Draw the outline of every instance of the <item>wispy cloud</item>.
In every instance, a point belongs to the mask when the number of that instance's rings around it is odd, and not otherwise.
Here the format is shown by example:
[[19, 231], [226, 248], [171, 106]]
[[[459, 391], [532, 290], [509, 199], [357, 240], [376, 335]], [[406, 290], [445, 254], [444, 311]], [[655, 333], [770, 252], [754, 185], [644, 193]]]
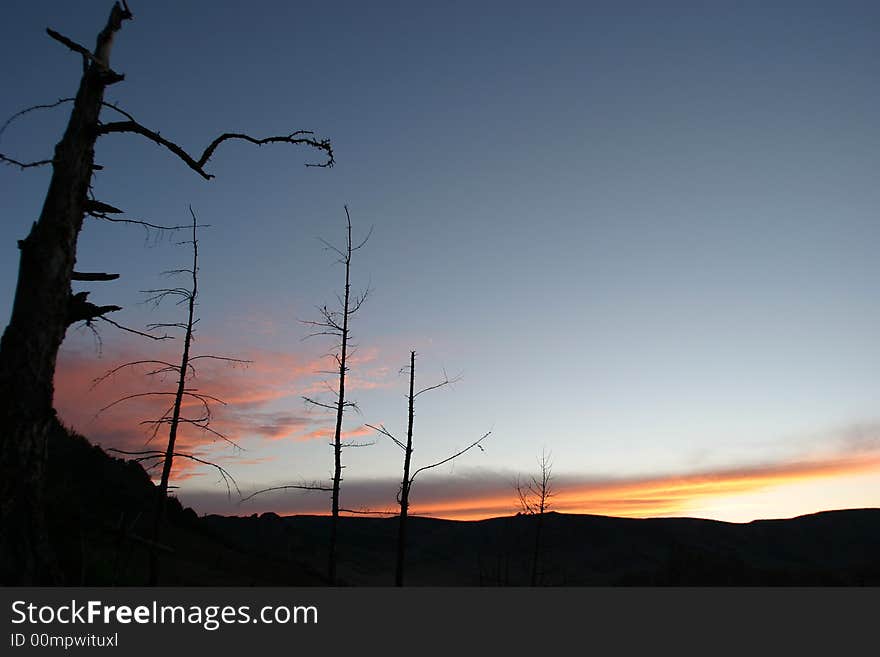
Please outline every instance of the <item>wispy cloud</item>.
[[[295, 439], [303, 441], [317, 439], [327, 439], [332, 438], [335, 434], [335, 427], [322, 427], [298, 436]], [[365, 425], [362, 425], [348, 431], [343, 431], [341, 435], [342, 439], [348, 439], [370, 435], [376, 432]]]
[[[597, 477], [558, 471], [554, 481], [557, 494], [553, 501], [557, 511], [639, 517], [683, 515], [716, 499], [741, 496], [777, 487], [880, 472], [880, 422], [870, 421], [807, 437], [799, 443], [802, 451], [771, 461], [630, 477]], [[236, 442], [253, 445], [255, 441], [305, 441], [330, 438], [333, 424], [322, 414], [311, 414], [299, 397], [315, 387], [316, 373], [325, 364], [319, 359], [257, 349], [241, 356], [254, 362], [244, 367], [207, 360], [200, 362], [198, 375], [189, 384], [195, 389], [225, 400], [227, 405], [216, 405], [213, 427]], [[170, 396], [137, 397], [98, 413], [119, 398], [149, 390], [173, 390], [173, 375], [151, 384], [148, 365], [125, 369], [92, 389], [93, 380], [117, 364], [143, 357], [132, 350], [117, 349], [99, 360], [91, 353], [63, 350], [56, 375], [56, 405], [63, 421], [102, 446], [132, 451], [162, 448], [164, 435], [149, 443], [149, 426], [140, 423], [161, 415], [172, 401]], [[448, 477], [426, 475], [414, 485], [412, 512], [447, 518], [467, 519], [509, 514], [517, 510], [512, 485], [516, 473], [484, 470], [464, 472]], [[354, 509], [393, 510], [399, 482], [395, 477], [370, 480], [347, 479], [343, 488], [343, 506]], [[179, 450], [204, 454], [231, 464], [237, 459], [257, 463], [245, 453], [232, 456], [227, 444], [216, 437], [185, 425], [179, 436]], [[320, 495], [284, 495], [262, 497], [247, 512], [271, 510], [281, 513], [325, 513], [328, 506]], [[224, 494], [194, 492], [181, 494], [200, 511], [236, 513], [245, 511], [230, 505]], [[374, 350], [359, 354], [357, 364], [380, 384], [389, 376]], [[176, 465], [177, 480], [211, 472], [185, 460]], [[171, 362], [177, 359], [172, 348], [163, 344], [153, 357]], [[363, 424], [344, 433], [350, 439], [372, 433]], [[274, 483], [261, 482], [261, 489]]]
[[[356, 349], [347, 357], [347, 364], [349, 371], [346, 376], [346, 391], [369, 390], [389, 387], [395, 383], [389, 367], [378, 362], [379, 351], [376, 347], [367, 349]], [[324, 356], [316, 365], [313, 371], [320, 375], [303, 393], [310, 395], [324, 394], [337, 395], [336, 388], [338, 380], [338, 364], [332, 356]]]
[[[842, 445], [839, 453], [822, 457], [664, 475], [615, 478], [561, 473], [554, 477], [553, 509], [560, 512], [581, 513], [627, 517], [653, 517], [687, 515], [687, 510], [716, 499], [808, 482], [819, 485], [832, 478], [880, 472], [880, 448], [854, 450]], [[412, 513], [450, 519], [474, 519], [512, 514], [518, 510], [514, 490], [515, 473], [480, 469], [461, 472], [453, 476], [426, 477], [413, 486]], [[320, 495], [288, 493], [269, 495], [241, 507], [231, 506], [214, 493], [194, 493], [183, 498], [187, 503], [198, 505], [203, 511], [231, 514], [270, 510], [283, 514], [323, 514], [327, 512], [326, 502]], [[399, 480], [389, 479], [347, 480], [342, 491], [343, 506], [357, 510], [394, 511]]]
[[[61, 351], [55, 378], [55, 403], [62, 421], [101, 446], [128, 451], [164, 448], [164, 428], [153, 441], [151, 420], [161, 417], [172, 404], [176, 373], [148, 376], [157, 368], [154, 362], [123, 368], [97, 385], [94, 380], [121, 364], [141, 360], [152, 360], [176, 363], [179, 359], [174, 342], [137, 347], [106, 344], [103, 357], [98, 359], [94, 353], [68, 348]], [[260, 440], [278, 441], [288, 439], [300, 441], [329, 436], [327, 418], [308, 409], [301, 398], [322, 386], [320, 370], [327, 367], [326, 358], [259, 349], [252, 349], [235, 356], [251, 362], [245, 364], [209, 359], [197, 360], [195, 373], [187, 384], [192, 391], [210, 395], [224, 401], [212, 405], [212, 428], [238, 445]], [[358, 373], [347, 382], [350, 389], [379, 387], [387, 377], [387, 369], [377, 362], [378, 349], [365, 349], [354, 353], [353, 363]], [[178, 450], [216, 457], [229, 445], [211, 433], [186, 424], [179, 429]], [[204, 470], [194, 462], [181, 460], [174, 466], [178, 478], [196, 475]], [[193, 414], [201, 414], [200, 402], [187, 398], [183, 406]], [[197, 346], [225, 353], [223, 347], [210, 340], [201, 340]], [[345, 433], [347, 438], [365, 435], [369, 432], [364, 426]], [[116, 404], [118, 400], [131, 395], [138, 395]], [[147, 392], [160, 392], [168, 394], [142, 395]]]

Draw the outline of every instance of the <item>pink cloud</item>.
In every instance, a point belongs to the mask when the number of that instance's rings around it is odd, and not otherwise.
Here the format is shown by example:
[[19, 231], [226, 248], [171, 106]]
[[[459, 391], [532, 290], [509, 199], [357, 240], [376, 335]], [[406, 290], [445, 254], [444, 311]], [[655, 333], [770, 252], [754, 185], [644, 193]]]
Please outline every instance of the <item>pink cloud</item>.
[[[379, 350], [375, 348], [368, 349], [358, 349], [349, 355], [347, 362], [349, 369], [346, 379], [346, 391], [378, 389], [388, 387], [394, 383], [390, 376], [390, 367], [375, 363], [379, 355]], [[308, 395], [327, 394], [334, 394], [338, 380], [338, 365], [332, 356], [326, 356], [314, 370], [322, 376], [303, 392]]]
[[[313, 430], [297, 437], [297, 441], [306, 441], [314, 439], [331, 438], [335, 435], [335, 426], [333, 427], [324, 427]], [[352, 430], [343, 431], [341, 435], [342, 439], [347, 439], [375, 434], [375, 431], [364, 424]]]
[[[121, 364], [149, 358], [173, 364], [179, 357], [174, 351], [175, 344], [163, 344], [149, 356], [122, 348], [107, 349], [103, 358], [73, 350], [61, 350], [55, 378], [55, 405], [63, 422], [103, 447], [129, 451], [165, 448], [168, 425], [161, 426], [152, 440], [153, 426], [149, 421], [161, 417], [171, 405], [176, 384], [176, 373], [172, 371], [152, 376], [148, 374], [162, 368], [161, 364], [147, 362], [122, 369], [95, 385], [95, 380]], [[243, 356], [253, 363], [243, 364], [204, 359], [194, 362], [198, 372], [187, 381], [189, 390], [221, 399], [225, 404], [211, 403], [211, 428], [237, 443], [251, 439], [277, 440], [299, 434], [315, 426], [315, 417], [269, 407], [271, 403], [290, 398], [292, 406], [302, 409], [299, 397], [310, 385], [318, 362], [298, 355], [266, 351], [253, 351]], [[182, 424], [179, 429], [177, 451], [199, 453], [225, 446], [223, 439], [189, 424]], [[183, 404], [183, 416], [198, 417], [205, 411], [200, 401], [189, 397]], [[175, 461], [175, 472], [178, 478], [198, 466], [190, 460]]]
[[[64, 423], [103, 447], [131, 452], [164, 449], [167, 441], [167, 423], [156, 428], [149, 421], [163, 416], [172, 404], [177, 375], [173, 368], [161, 374], [148, 374], [164, 367], [156, 362], [148, 362], [121, 369], [96, 385], [95, 380], [121, 364], [141, 360], [163, 361], [173, 366], [179, 359], [179, 340], [154, 344], [126, 343], [105, 344], [103, 356], [73, 348], [63, 348], [59, 356], [55, 380], [55, 406]], [[310, 411], [301, 399], [303, 395], [315, 396], [328, 390], [318, 377], [333, 380], [319, 370], [328, 369], [327, 359], [264, 349], [252, 349], [241, 353], [208, 337], [194, 343], [194, 353], [232, 354], [250, 363], [233, 363], [206, 358], [193, 361], [196, 370], [186, 383], [190, 392], [209, 395], [226, 403], [210, 403], [211, 427], [237, 445], [256, 440], [277, 441], [287, 439], [302, 441], [331, 436], [333, 430], [326, 427], [327, 419]], [[188, 424], [179, 426], [176, 450], [216, 461], [230, 445], [220, 437]], [[379, 351], [374, 348], [354, 351], [351, 362], [354, 369], [347, 382], [349, 389], [368, 389], [383, 386], [389, 370], [377, 362]], [[174, 479], [210, 474], [210, 470], [188, 460], [175, 459]], [[183, 415], [193, 418], [203, 415], [202, 402], [190, 397], [184, 400]], [[371, 431], [362, 426], [343, 433], [348, 438], [367, 435]], [[148, 392], [164, 393], [143, 395]]]

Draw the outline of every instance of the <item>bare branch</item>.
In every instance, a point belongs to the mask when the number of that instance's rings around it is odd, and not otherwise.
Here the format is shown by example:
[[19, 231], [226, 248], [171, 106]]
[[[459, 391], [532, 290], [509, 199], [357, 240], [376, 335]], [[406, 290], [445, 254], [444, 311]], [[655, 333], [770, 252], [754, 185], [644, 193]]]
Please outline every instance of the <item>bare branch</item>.
[[[145, 372], [145, 376], [153, 376], [170, 374], [179, 373], [179, 367], [175, 365], [176, 366], [170, 366], [158, 368], [147, 372]], [[195, 376], [195, 370], [191, 365], [187, 364], [187, 368], [189, 372], [188, 376]]]
[[[123, 402], [138, 398], [153, 396], [170, 396], [175, 397], [178, 393], [167, 391], [148, 391], [150, 392], [136, 393], [126, 395], [101, 408], [96, 414], [96, 416], [105, 411]], [[219, 403], [225, 405], [225, 402], [217, 398], [187, 390], [181, 394], [199, 400], [207, 407], [207, 401], [214, 401]]]
[[149, 330], [153, 330], [157, 328], [179, 328], [186, 329], [186, 324], [182, 322], [173, 322], [171, 323], [155, 323], [147, 324], [146, 327]]
[[340, 256], [341, 260], [336, 262], [345, 262], [347, 255], [337, 247], [333, 245], [325, 239], [319, 237], [318, 240], [325, 248], [325, 250], [333, 251]]
[[[143, 220], [135, 219], [128, 219], [111, 217], [104, 213], [96, 212], [88, 212], [89, 216], [106, 221], [114, 223], [120, 223], [131, 224], [162, 231], [174, 231], [191, 228], [191, 225], [167, 225], [157, 224]], [[198, 227], [208, 227], [208, 224], [202, 224]]]
[[75, 100], [72, 96], [67, 98], [62, 98], [53, 103], [33, 105], [33, 106], [23, 109], [9, 117], [0, 128], [0, 135], [1, 137], [9, 125], [19, 118], [35, 110], [48, 109], [57, 107], [65, 103], [72, 102]]
[[45, 28], [48, 36], [57, 41], [68, 48], [72, 51], [80, 54], [83, 58], [84, 68], [90, 60], [98, 63], [102, 68], [106, 68], [106, 64], [100, 61], [85, 47], [75, 42], [61, 34], [49, 28]]
[[413, 396], [415, 398], [424, 393], [458, 382], [461, 378], [460, 376], [450, 380], [444, 371], [444, 380], [437, 384], [427, 387], [416, 392]]
[[339, 337], [339, 332], [333, 331], [318, 331], [320, 332], [315, 332], [308, 334], [303, 337], [303, 340], [314, 337], [323, 336], [330, 336]]
[[[224, 468], [218, 464], [202, 459], [191, 454], [185, 453], [174, 452], [171, 457], [188, 459], [195, 462], [215, 468], [220, 474], [227, 488], [228, 495], [231, 497], [230, 482], [240, 497], [241, 493], [239, 488], [233, 476]], [[137, 456], [136, 461], [159, 459], [164, 460], [166, 456], [165, 452], [160, 450], [131, 451], [109, 448], [107, 451], [126, 455]]]
[[361, 294], [354, 299], [348, 312], [349, 315], [354, 315], [360, 308], [366, 300], [369, 294], [370, 289], [368, 288]]
[[333, 488], [318, 485], [317, 482], [313, 484], [291, 485], [286, 485], [267, 488], [255, 492], [248, 496], [241, 499], [239, 503], [245, 502], [257, 496], [270, 492], [282, 490], [298, 490], [315, 491], [332, 492]]
[[149, 364], [156, 365], [162, 365], [168, 368], [174, 369], [175, 366], [165, 361], [157, 360], [139, 360], [125, 363], [109, 370], [102, 375], [94, 379], [89, 389], [93, 389], [98, 385], [115, 374], [124, 369], [132, 366]]
[[[34, 105], [19, 111], [8, 118], [0, 128], [0, 136], [2, 136], [10, 124], [19, 118], [35, 110], [47, 109], [51, 109], [67, 103], [74, 102], [76, 98], [70, 97], [62, 98], [52, 103]], [[23, 162], [8, 156], [0, 154], [0, 161], [10, 165], [17, 166], [23, 170], [27, 168], [42, 166], [53, 163], [54, 159], [46, 159], [29, 162]], [[129, 114], [117, 106], [106, 102], [101, 102], [103, 106], [108, 107], [130, 118]], [[58, 35], [62, 39], [67, 39], [61, 35]], [[83, 48], [77, 44], [73, 45]]]
[[250, 360], [240, 359], [235, 358], [212, 355], [198, 355], [189, 358], [190, 362], [195, 360], [202, 359], [209, 359], [233, 363], [242, 364], [251, 364], [255, 361]]
[[345, 508], [340, 508], [338, 511], [352, 514], [365, 515], [384, 515], [393, 516], [399, 513], [396, 511], [380, 511], [365, 509], [359, 509], [357, 510]]
[[197, 392], [197, 389], [192, 388], [188, 389], [185, 389], [183, 393], [185, 395], [199, 400], [204, 402], [208, 401], [212, 401], [224, 405], [228, 404], [224, 400], [204, 393]]
[[414, 479], [420, 472], [440, 466], [452, 460], [465, 453], [471, 449], [478, 446], [483, 440], [493, 433], [491, 431], [486, 433], [477, 440], [465, 448], [446, 458], [430, 465], [419, 468], [413, 473], [410, 479], [410, 485]]
[[114, 401], [98, 410], [96, 416], [105, 411], [123, 402], [138, 398], [153, 396], [175, 396], [176, 393], [172, 392], [157, 392], [134, 393], [129, 395], [124, 396]]
[[206, 423], [210, 421], [210, 417], [198, 420], [190, 420], [183, 417], [178, 417], [179, 421], [191, 424], [221, 439], [239, 451], [247, 451], [241, 445], [222, 433], [214, 429]]
[[366, 443], [348, 442], [341, 442], [339, 447], [346, 448], [353, 448], [366, 447], [375, 445], [375, 441]]
[[114, 274], [99, 272], [81, 272], [73, 271], [71, 277], [71, 281], [90, 282], [100, 282], [116, 280], [120, 278], [120, 274]]
[[[47, 28], [46, 32], [53, 39], [82, 56], [84, 74], [90, 61], [97, 66], [102, 82], [106, 85], [122, 80], [124, 76], [114, 72], [99, 58], [102, 51], [107, 50], [112, 39], [113, 33], [119, 29], [122, 21], [132, 18], [124, 1], [122, 6], [116, 5], [111, 13], [110, 20], [99, 36], [98, 43], [99, 55], [96, 55], [83, 46], [53, 30]], [[12, 121], [33, 110], [53, 108], [65, 103], [74, 102], [75, 98], [63, 98], [53, 103], [33, 106], [17, 113], [5, 122], [0, 130], [0, 136]], [[54, 163], [54, 159], [46, 159], [28, 162], [24, 162], [0, 153], [0, 161], [10, 165], [18, 166], [22, 170]], [[114, 106], [113, 109], [128, 115]], [[102, 101], [99, 101], [103, 105], [108, 105]], [[95, 165], [93, 169], [100, 168]]]
[[173, 336], [165, 335], [158, 336], [136, 330], [118, 323], [104, 316], [98, 318], [112, 325], [121, 330], [154, 340], [174, 339]]
[[220, 474], [227, 489], [227, 494], [231, 499], [230, 481], [240, 498], [241, 496], [241, 492], [235, 480], [227, 470], [218, 464], [198, 458], [193, 455], [189, 454], [175, 452], [173, 455], [174, 458], [183, 458], [191, 460], [195, 462], [215, 468]]
[[332, 405], [317, 401], [305, 396], [301, 398], [306, 402], [316, 406], [324, 408], [330, 410], [335, 411], [339, 410], [337, 405]]
[[402, 449], [406, 450], [405, 444], [399, 440], [394, 436], [382, 425], [376, 426], [369, 424], [365, 423], [364, 426], [368, 427], [389, 438], [398, 446]]
[[133, 122], [135, 120], [133, 116], [129, 113], [118, 106], [118, 104], [102, 101], [102, 106], [113, 110], [124, 116]]
[[0, 161], [1, 161], [10, 165], [16, 166], [23, 170], [29, 168], [37, 167], [52, 164], [55, 160], [50, 159], [27, 162], [23, 162], [7, 156], [0, 153]]
[[[374, 225], [371, 225], [366, 236], [363, 239], [358, 245], [351, 248], [352, 252], [360, 249], [367, 243], [371, 236], [374, 230]], [[346, 212], [348, 215], [348, 210], [346, 205]]]
[[164, 289], [158, 289], [142, 290], [142, 293], [149, 295], [143, 302], [145, 304], [151, 304], [155, 307], [159, 306], [163, 300], [169, 297], [177, 297], [177, 304], [185, 303], [189, 300], [192, 294], [191, 290], [184, 288], [166, 288]]
[[315, 134], [311, 131], [296, 131], [285, 136], [274, 136], [258, 139], [242, 133], [224, 133], [212, 141], [197, 160], [177, 144], [166, 139], [159, 134], [145, 127], [131, 118], [127, 121], [106, 123], [99, 126], [97, 132], [99, 136], [114, 133], [130, 133], [139, 134], [147, 138], [170, 151], [205, 179], [210, 181], [214, 176], [205, 172], [204, 168], [218, 147], [224, 142], [230, 140], [239, 140], [248, 142], [258, 146], [273, 143], [286, 143], [296, 145], [307, 145], [324, 152], [328, 158], [325, 162], [316, 164], [307, 162], [306, 167], [332, 167], [335, 162], [331, 145], [329, 140], [317, 140], [308, 136]]

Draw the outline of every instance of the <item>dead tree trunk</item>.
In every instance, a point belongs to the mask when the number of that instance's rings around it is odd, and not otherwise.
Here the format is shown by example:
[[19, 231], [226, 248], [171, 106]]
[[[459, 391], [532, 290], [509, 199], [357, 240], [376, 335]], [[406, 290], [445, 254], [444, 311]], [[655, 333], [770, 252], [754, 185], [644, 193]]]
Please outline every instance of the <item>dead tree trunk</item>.
[[544, 516], [544, 512], [540, 511], [537, 515], [536, 523], [535, 538], [533, 549], [531, 568], [530, 584], [532, 587], [536, 586], [538, 582], [539, 562], [540, 558], [541, 538], [542, 528]]
[[[192, 233], [193, 260], [191, 274], [192, 286], [186, 297], [188, 312], [176, 390], [169, 429], [169, 433], [160, 482], [157, 492], [157, 499], [153, 522], [152, 539], [154, 543], [159, 543], [162, 523], [165, 515], [168, 487], [173, 461], [183, 398], [185, 393], [188, 370], [190, 366], [190, 351], [193, 335], [194, 311], [198, 288], [198, 254], [197, 223], [195, 215], [190, 208], [193, 222]], [[149, 575], [149, 583], [152, 587], [158, 584], [159, 572], [159, 552], [153, 548], [150, 552]]]
[[[48, 429], [54, 420], [53, 380], [58, 349], [71, 322], [96, 317], [111, 309], [94, 306], [85, 301], [84, 295], [72, 295], [71, 286], [78, 237], [83, 221], [88, 189], [94, 166], [94, 148], [105, 87], [122, 79], [109, 68], [113, 36], [131, 15], [126, 6], [116, 3], [97, 41], [93, 56], [84, 58], [84, 71], [65, 133], [56, 147], [51, 163], [53, 172], [40, 216], [25, 239], [20, 241], [20, 267], [11, 318], [0, 343], [0, 422], [3, 428], [0, 438], [0, 579], [7, 584], [57, 583], [59, 576], [49, 549], [42, 496]], [[65, 38], [50, 32], [57, 41]]]
[[[159, 582], [161, 552], [170, 553], [174, 550], [162, 550], [161, 535], [166, 512], [169, 483], [175, 458], [184, 458], [216, 468], [227, 487], [227, 492], [231, 494], [230, 483], [238, 491], [237, 483], [227, 471], [217, 464], [176, 450], [179, 426], [188, 425], [222, 439], [234, 447], [239, 447], [234, 441], [211, 427], [212, 403], [226, 404], [223, 400], [186, 385], [197, 374], [193, 363], [198, 360], [207, 359], [233, 364], [250, 364], [246, 360], [210, 354], [193, 355], [192, 346], [195, 339], [197, 318], [195, 312], [199, 291], [199, 248], [197, 231], [199, 227], [195, 213], [190, 206], [192, 239], [179, 244], [192, 246], [191, 267], [163, 272], [167, 275], [187, 274], [192, 286], [145, 290], [150, 296], [148, 301], [158, 305], [165, 299], [174, 299], [187, 305], [187, 321], [179, 322], [149, 324], [146, 329], [183, 329], [184, 337], [179, 360], [175, 363], [154, 359], [131, 361], [113, 368], [95, 380], [93, 386], [100, 384], [126, 368], [148, 365], [153, 368], [147, 376], [175, 375], [174, 391], [158, 390], [127, 395], [100, 409], [99, 414], [125, 401], [147, 397], [172, 397], [172, 402], [162, 415], [154, 419], [145, 420], [140, 423], [154, 426], [149, 440], [154, 439], [166, 424], [169, 428], [165, 449], [144, 450], [134, 452], [112, 448], [108, 451], [134, 457], [135, 461], [144, 464], [148, 471], [162, 463], [160, 480], [157, 487], [150, 539], [143, 543], [149, 548], [149, 563], [148, 584], [156, 586]], [[188, 417], [182, 413], [185, 399], [196, 404], [198, 415]]]
[[530, 585], [534, 587], [539, 583], [542, 546], [542, 532], [545, 514], [549, 510], [552, 498], [555, 494], [552, 487], [552, 463], [550, 455], [544, 450], [539, 461], [540, 476], [531, 476], [527, 482], [517, 481], [515, 487], [522, 514], [535, 516], [535, 532], [530, 571]]
[[334, 459], [331, 500], [331, 523], [328, 553], [328, 577], [331, 584], [336, 583], [337, 569], [337, 550], [340, 507], [340, 490], [344, 466], [342, 462], [342, 448], [349, 446], [342, 442], [342, 430], [344, 413], [347, 408], [356, 407], [355, 403], [347, 400], [345, 394], [351, 343], [350, 320], [366, 300], [369, 290], [357, 295], [351, 296], [351, 265], [353, 253], [363, 247], [370, 237], [370, 233], [355, 247], [352, 241], [352, 228], [348, 207], [345, 206], [347, 232], [345, 248], [340, 249], [322, 240], [326, 248], [339, 256], [339, 261], [345, 268], [345, 278], [343, 294], [339, 299], [340, 310], [333, 310], [325, 305], [320, 308], [321, 319], [317, 321], [309, 321], [303, 322], [317, 329], [310, 336], [329, 335], [339, 338], [338, 353], [333, 354], [337, 364], [338, 384], [335, 403], [329, 404], [305, 397], [305, 401], [316, 406], [333, 411], [335, 415], [334, 437], [332, 443]]
[[[335, 161], [329, 140], [316, 140], [311, 131], [301, 130], [285, 135], [256, 138], [240, 133], [222, 133], [196, 158], [175, 143], [138, 123], [131, 114], [103, 100], [106, 87], [124, 79], [109, 67], [114, 34], [132, 17], [125, 0], [115, 3], [93, 51], [50, 29], [48, 35], [82, 57], [84, 70], [76, 97], [33, 108], [56, 106], [72, 100], [73, 106], [66, 130], [51, 159], [24, 163], [0, 153], [0, 161], [24, 168], [52, 164], [53, 173], [39, 219], [19, 246], [21, 251], [18, 278], [11, 318], [0, 342], [0, 460], [0, 584], [56, 583], [61, 579], [50, 553], [42, 497], [48, 429], [55, 420], [53, 405], [53, 382], [57, 353], [68, 326], [77, 321], [90, 321], [120, 308], [116, 306], [97, 306], [87, 301], [87, 292], [71, 293], [77, 243], [85, 213], [100, 219], [152, 225], [146, 222], [110, 218], [109, 214], [121, 212], [109, 205], [87, 198], [94, 165], [95, 142], [99, 136], [125, 133], [138, 134], [168, 150], [208, 181], [214, 177], [204, 169], [220, 145], [227, 141], [244, 141], [256, 145], [280, 143], [309, 146], [326, 153], [327, 161], [305, 166], [332, 167]], [[127, 120], [101, 124], [99, 117], [102, 107], [121, 113]]]
[[366, 426], [389, 438], [399, 447], [404, 450], [404, 468], [398, 498], [400, 508], [395, 577], [395, 586], [403, 586], [406, 556], [407, 525], [410, 493], [414, 479], [421, 472], [435, 468], [451, 461], [475, 447], [483, 450], [480, 443], [492, 433], [488, 432], [463, 449], [442, 460], [420, 468], [411, 473], [411, 460], [413, 452], [413, 439], [414, 409], [415, 399], [421, 394], [451, 384], [450, 378], [446, 377], [439, 383], [415, 392], [415, 351], [411, 351], [409, 369], [410, 373], [408, 401], [408, 411], [407, 434], [406, 442], [399, 440], [386, 429], [384, 425], [377, 426], [366, 424]]
[[343, 418], [345, 407], [345, 384], [347, 368], [349, 333], [350, 273], [352, 244], [351, 239], [351, 223], [349, 218], [347, 225], [347, 248], [344, 262], [345, 270], [345, 282], [342, 308], [341, 347], [340, 345], [338, 394], [336, 409], [336, 419], [333, 444], [334, 456], [334, 467], [332, 483], [331, 526], [328, 560], [328, 577], [331, 584], [336, 583], [336, 574], [338, 529], [340, 484], [342, 479], [342, 467], [341, 454], [342, 446], [341, 437]]
[[400, 510], [395, 579], [395, 586], [403, 586], [403, 576], [405, 559], [406, 531], [409, 503], [411, 455], [413, 450], [412, 445], [414, 410], [415, 351], [411, 351], [410, 364], [410, 376], [408, 402], [408, 423], [404, 462], [403, 478], [401, 482], [400, 501]]

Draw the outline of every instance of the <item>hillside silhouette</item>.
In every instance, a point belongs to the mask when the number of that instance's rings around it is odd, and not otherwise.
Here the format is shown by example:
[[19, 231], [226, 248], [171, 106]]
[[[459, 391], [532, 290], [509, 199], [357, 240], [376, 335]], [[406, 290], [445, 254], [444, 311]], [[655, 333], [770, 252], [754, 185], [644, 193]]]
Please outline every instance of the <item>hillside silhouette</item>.
[[[742, 524], [685, 518], [631, 519], [549, 512], [545, 518], [546, 543], [538, 584], [553, 586], [617, 585], [649, 586], [754, 585], [880, 585], [880, 508], [817, 513], [788, 520], [763, 520]], [[412, 517], [406, 584], [437, 586], [528, 586], [534, 517], [516, 516], [474, 521], [457, 521]], [[280, 517], [272, 513], [241, 519], [210, 515], [201, 521], [233, 544], [270, 558], [281, 559], [286, 551], [319, 567], [324, 554], [322, 540], [328, 530], [327, 518], [319, 516]], [[346, 517], [340, 521], [340, 581], [353, 585], [388, 585], [392, 579], [397, 518]]]
[[[49, 435], [48, 471], [46, 496], [50, 542], [60, 561], [64, 585], [146, 585], [148, 571], [148, 542], [156, 498], [156, 488], [141, 464], [111, 456], [85, 438], [57, 424]], [[287, 559], [281, 563], [259, 558], [228, 543], [223, 536], [214, 534], [192, 509], [182, 507], [176, 499], [170, 498], [167, 505], [162, 544], [174, 550], [164, 561], [161, 585], [317, 585], [325, 583], [323, 577]]]
[[[602, 516], [546, 513], [538, 584], [549, 586], [827, 585], [832, 586], [880, 585], [880, 508], [823, 512], [786, 520], [762, 520], [742, 524], [687, 518], [629, 519]], [[144, 585], [147, 575], [149, 525], [155, 502], [155, 487], [141, 465], [114, 457], [58, 424], [50, 435], [48, 488], [50, 541], [60, 557], [65, 585]], [[167, 556], [160, 585], [328, 585], [324, 573], [330, 518], [326, 516], [279, 516], [271, 512], [247, 517], [199, 516], [173, 499], [169, 502], [162, 549]], [[407, 560], [407, 586], [520, 586], [528, 584], [535, 517], [522, 515], [475, 521], [454, 521], [414, 516], [410, 520]], [[397, 518], [340, 517], [338, 543], [340, 584], [358, 586], [389, 586], [393, 584]]]

